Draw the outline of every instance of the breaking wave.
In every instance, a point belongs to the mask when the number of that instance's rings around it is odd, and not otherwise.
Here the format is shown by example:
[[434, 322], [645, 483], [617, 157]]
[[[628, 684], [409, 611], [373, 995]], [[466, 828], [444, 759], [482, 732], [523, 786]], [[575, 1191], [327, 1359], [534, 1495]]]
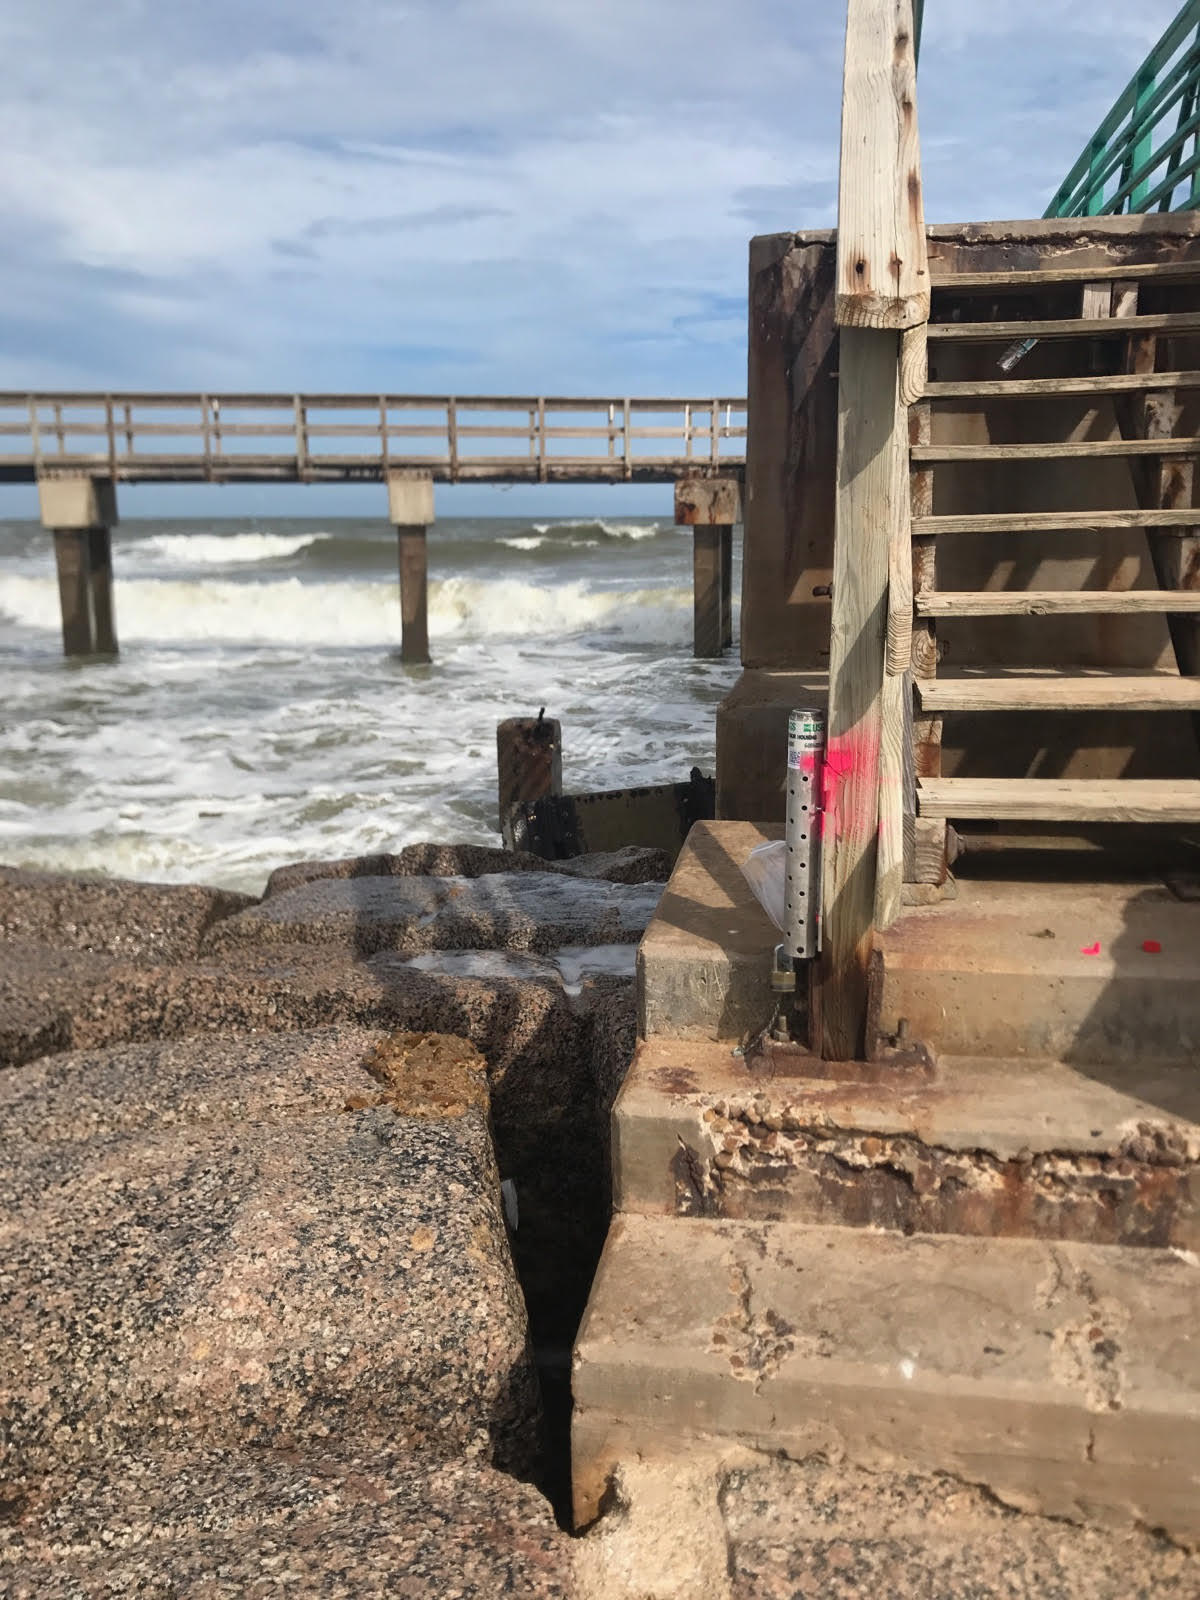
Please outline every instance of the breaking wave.
[[[169, 643], [224, 642], [338, 646], [390, 645], [399, 641], [399, 608], [395, 585], [384, 582], [313, 583], [291, 577], [268, 581], [242, 581], [132, 578], [118, 581], [115, 593], [118, 638]], [[491, 581], [452, 576], [429, 584], [430, 634], [472, 637], [608, 633], [627, 639], [673, 643], [680, 637], [692, 603], [687, 590], [667, 588], [598, 591], [582, 582], [541, 586], [514, 579]], [[19, 625], [57, 633], [61, 625], [56, 581], [15, 575], [0, 579], [0, 612]]]

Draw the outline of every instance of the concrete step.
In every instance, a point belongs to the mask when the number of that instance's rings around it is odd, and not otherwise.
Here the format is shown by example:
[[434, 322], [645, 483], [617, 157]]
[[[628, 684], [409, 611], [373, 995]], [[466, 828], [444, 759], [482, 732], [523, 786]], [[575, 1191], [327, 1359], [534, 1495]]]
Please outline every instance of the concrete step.
[[1173, 1060], [1192, 1065], [1200, 1056], [1200, 903], [1179, 901], [1157, 880], [1110, 883], [1035, 883], [959, 880], [957, 899], [937, 906], [907, 909], [876, 941], [878, 1021], [883, 1034], [894, 1032], [901, 1017], [908, 1019], [911, 1034], [944, 1054], [1051, 1058], [1082, 1066]]
[[[1075, 1065], [1169, 1061], [1193, 1063], [1200, 1057], [1200, 902], [1179, 901], [1156, 877], [1142, 881], [1074, 883], [959, 880], [956, 898], [932, 907], [906, 907], [893, 927], [877, 936], [874, 982], [875, 1032], [893, 1034], [901, 1017], [909, 1019], [910, 1033], [943, 1054], [1056, 1059]], [[781, 831], [748, 823], [717, 821], [695, 825], [638, 950], [639, 1030], [643, 1038], [744, 1041], [771, 1016], [770, 959], [780, 935], [755, 899], [740, 870], [751, 849]]]
[[[902, 1072], [875, 1082], [756, 1074], [725, 1043], [654, 1040], [640, 1043], [614, 1110], [614, 1191], [617, 1210], [662, 1216], [792, 1221], [974, 1236], [1019, 1236], [1128, 1246], [1200, 1249], [1200, 1078], [1191, 1066], [1139, 1064], [1086, 1072], [1060, 1062], [942, 1057], [929, 1080], [906, 1081]], [[813, 1062], [812, 1070], [851, 1073], [854, 1065]]]
[[592, 1520], [620, 1461], [702, 1448], [713, 1439], [801, 1459], [817, 1454], [867, 1467], [950, 1473], [1024, 1509], [1086, 1521], [1144, 1524], [1191, 1543], [1200, 1538], [1200, 1263], [1187, 1252], [876, 1233], [868, 1230], [624, 1215], [615, 1218], [575, 1352], [573, 1462], [577, 1521]]

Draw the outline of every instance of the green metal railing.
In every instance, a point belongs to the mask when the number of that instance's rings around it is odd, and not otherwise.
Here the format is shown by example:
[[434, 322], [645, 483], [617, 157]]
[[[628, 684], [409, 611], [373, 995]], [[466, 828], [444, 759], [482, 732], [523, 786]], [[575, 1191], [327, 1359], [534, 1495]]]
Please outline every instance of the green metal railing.
[[1099, 127], [1046, 210], [1046, 217], [1086, 216], [1138, 212], [1200, 209], [1200, 0], [1188, 0]]

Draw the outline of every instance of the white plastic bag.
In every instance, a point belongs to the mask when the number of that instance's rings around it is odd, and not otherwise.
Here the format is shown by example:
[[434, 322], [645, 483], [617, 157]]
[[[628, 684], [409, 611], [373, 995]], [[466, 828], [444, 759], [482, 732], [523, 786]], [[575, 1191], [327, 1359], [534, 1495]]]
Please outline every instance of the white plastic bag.
[[742, 872], [770, 919], [781, 932], [785, 931], [786, 915], [786, 885], [787, 845], [783, 840], [766, 842], [754, 848], [742, 866]]

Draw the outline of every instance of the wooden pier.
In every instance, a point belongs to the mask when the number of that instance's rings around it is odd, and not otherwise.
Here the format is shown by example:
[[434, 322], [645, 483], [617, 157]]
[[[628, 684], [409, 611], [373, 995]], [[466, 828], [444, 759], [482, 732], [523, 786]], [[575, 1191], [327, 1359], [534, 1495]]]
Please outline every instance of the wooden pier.
[[404, 661], [428, 661], [427, 546], [435, 483], [675, 483], [677, 522], [694, 527], [695, 655], [717, 657], [730, 642], [732, 524], [740, 518], [740, 494], [745, 462], [746, 404], [745, 398], [446, 397], [348, 394], [0, 392], [0, 483], [38, 483], [43, 524], [54, 533], [63, 606], [64, 649], [70, 655], [111, 653], [117, 649], [111, 602], [111, 528], [117, 523], [116, 486], [121, 483], [381, 483], [388, 489], [389, 519], [397, 530]]

